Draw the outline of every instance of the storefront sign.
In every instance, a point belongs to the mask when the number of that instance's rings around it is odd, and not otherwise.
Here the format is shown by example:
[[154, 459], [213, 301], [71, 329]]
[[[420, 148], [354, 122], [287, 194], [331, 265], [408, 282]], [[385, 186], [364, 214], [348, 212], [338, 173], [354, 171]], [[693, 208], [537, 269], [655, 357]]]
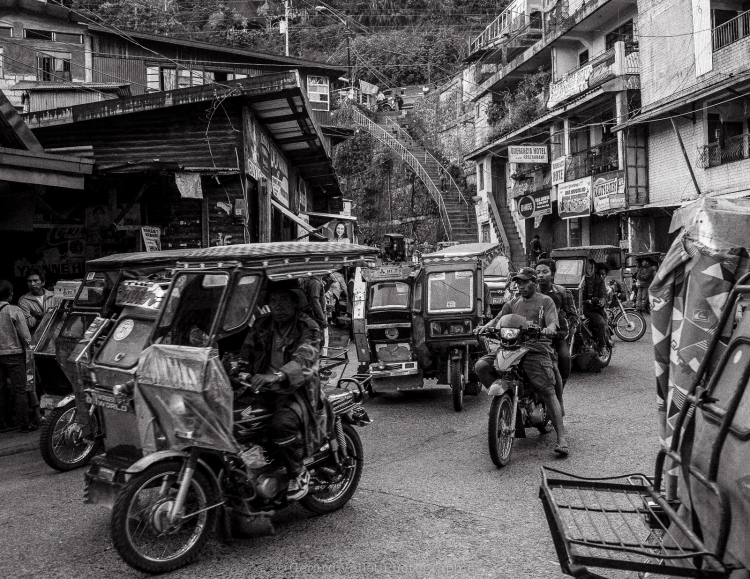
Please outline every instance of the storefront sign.
[[541, 146], [509, 146], [508, 149], [510, 163], [548, 163], [548, 154], [547, 147], [543, 145]]
[[591, 193], [592, 177], [586, 177], [574, 181], [562, 183], [558, 185], [558, 194], [559, 214], [562, 219], [568, 219], [589, 216], [591, 211]]
[[594, 213], [602, 213], [617, 209], [621, 209], [626, 207], [625, 183], [624, 178], [624, 171], [617, 171], [594, 177], [593, 190]]
[[565, 182], [566, 166], [567, 161], [567, 157], [563, 156], [552, 161], [551, 166], [551, 184], [556, 185]]
[[547, 109], [552, 109], [565, 100], [589, 89], [588, 81], [593, 69], [592, 65], [586, 65], [567, 75], [556, 82], [550, 83], [549, 99], [547, 105]]
[[161, 251], [161, 244], [160, 237], [161, 231], [159, 227], [143, 226], [141, 229], [145, 251], [148, 252]]
[[518, 211], [523, 219], [538, 218], [552, 213], [550, 191], [543, 191], [522, 197], [518, 202]]

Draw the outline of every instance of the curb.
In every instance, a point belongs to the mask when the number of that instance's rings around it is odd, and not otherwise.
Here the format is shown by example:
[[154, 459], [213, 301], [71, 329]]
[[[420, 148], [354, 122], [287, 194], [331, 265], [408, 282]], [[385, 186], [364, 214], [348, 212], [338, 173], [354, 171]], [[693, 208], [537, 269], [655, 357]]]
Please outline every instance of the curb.
[[38, 438], [32, 442], [25, 443], [14, 446], [7, 448], [0, 448], [0, 457], [8, 456], [31, 451], [35, 450], [39, 448], [39, 442]]

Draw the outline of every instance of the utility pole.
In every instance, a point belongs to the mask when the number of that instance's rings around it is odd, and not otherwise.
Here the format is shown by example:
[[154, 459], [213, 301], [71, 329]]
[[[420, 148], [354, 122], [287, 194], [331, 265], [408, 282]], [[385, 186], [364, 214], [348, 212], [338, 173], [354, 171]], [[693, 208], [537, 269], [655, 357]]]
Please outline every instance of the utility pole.
[[284, 4], [285, 8], [285, 55], [289, 57], [289, 0], [285, 0]]
[[349, 98], [353, 100], [353, 75], [351, 61], [350, 43], [351, 33], [349, 27], [348, 22], [345, 22], [346, 28], [347, 54], [347, 64], [349, 80]]

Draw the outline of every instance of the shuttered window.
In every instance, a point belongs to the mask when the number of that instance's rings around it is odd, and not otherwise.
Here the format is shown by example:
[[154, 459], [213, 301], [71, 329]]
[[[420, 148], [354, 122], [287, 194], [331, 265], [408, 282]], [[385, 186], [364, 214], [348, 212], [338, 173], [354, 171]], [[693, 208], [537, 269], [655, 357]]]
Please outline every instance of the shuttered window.
[[146, 66], [147, 90], [150, 91], [161, 91], [160, 79], [159, 66]]

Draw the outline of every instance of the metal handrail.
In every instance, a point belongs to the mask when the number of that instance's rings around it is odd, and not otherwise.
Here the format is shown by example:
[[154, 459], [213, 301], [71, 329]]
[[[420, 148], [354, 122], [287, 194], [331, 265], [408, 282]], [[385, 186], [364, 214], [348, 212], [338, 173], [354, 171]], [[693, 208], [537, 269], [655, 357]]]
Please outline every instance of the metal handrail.
[[712, 44], [714, 52], [737, 41], [740, 39], [750, 35], [750, 9], [740, 14], [736, 17], [712, 29]]
[[[420, 145], [424, 149], [425, 155], [425, 163], [428, 155], [443, 171], [448, 177], [458, 193], [458, 201], [459, 203], [463, 201], [466, 204], [467, 218], [469, 217], [469, 205], [468, 201], [465, 197], [450, 173], [448, 172], [447, 168], [432, 155], [426, 147]], [[412, 142], [415, 142], [409, 133], [400, 126], [397, 122], [393, 121], [390, 117], [386, 117], [386, 125], [393, 125], [401, 133]]]
[[401, 157], [415, 172], [420, 179], [424, 183], [433, 199], [437, 204], [439, 209], [444, 230], [449, 240], [453, 240], [452, 229], [446, 207], [441, 193], [417, 158], [397, 139], [391, 135], [382, 127], [370, 119], [365, 115], [356, 107], [352, 107], [352, 117], [354, 121], [364, 127], [376, 138], [386, 145], [398, 152]]

